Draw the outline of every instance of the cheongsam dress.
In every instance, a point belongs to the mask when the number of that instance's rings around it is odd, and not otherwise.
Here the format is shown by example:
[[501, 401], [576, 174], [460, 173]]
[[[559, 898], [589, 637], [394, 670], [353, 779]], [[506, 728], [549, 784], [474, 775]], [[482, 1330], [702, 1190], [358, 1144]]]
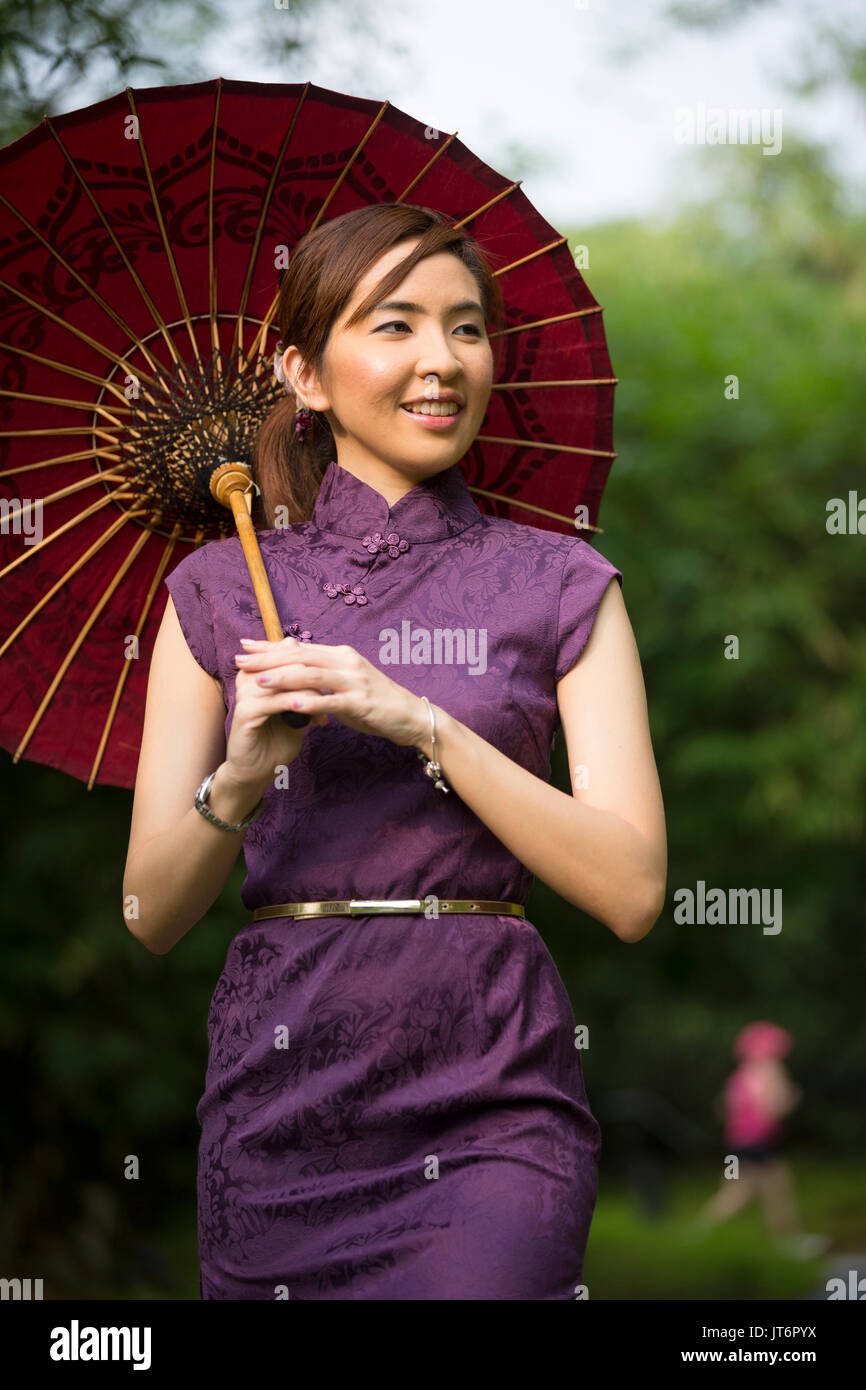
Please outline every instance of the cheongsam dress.
[[[553, 959], [532, 922], [517, 916], [434, 915], [426, 913], [250, 920], [232, 937], [209, 1009], [197, 1184], [202, 1299], [574, 1299], [597, 1194], [600, 1129], [587, 1101], [571, 1003]], [[609, 580], [622, 574], [584, 540], [484, 515], [475, 504], [459, 463], [414, 487], [390, 507], [380, 493], [332, 460], [309, 521], [257, 533], [284, 632], [321, 644], [349, 644], [396, 681], [449, 713], [545, 782], [558, 725], [556, 683], [579, 659]], [[267, 791], [263, 813], [244, 834], [243, 906], [353, 898], [476, 898], [525, 904], [534, 878], [454, 791], [436, 791], [414, 749], [354, 730], [330, 718], [307, 732], [300, 755]], [[264, 629], [238, 537], [208, 543], [187, 556], [166, 579], [189, 648], [201, 667], [220, 682], [231, 729], [240, 636], [263, 637]]]

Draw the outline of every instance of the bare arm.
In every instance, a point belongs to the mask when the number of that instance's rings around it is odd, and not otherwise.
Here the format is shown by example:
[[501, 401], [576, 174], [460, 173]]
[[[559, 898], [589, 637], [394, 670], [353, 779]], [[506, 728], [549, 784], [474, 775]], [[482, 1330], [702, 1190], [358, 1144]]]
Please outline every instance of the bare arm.
[[251, 811], [272, 779], [258, 787], [238, 786], [226, 772], [225, 707], [219, 683], [197, 664], [185, 640], [172, 601], [169, 596], [151, 660], [142, 743], [136, 780], [129, 846], [123, 882], [124, 913], [129, 931], [155, 954], [165, 954], [205, 914], [222, 889], [240, 852], [243, 836], [212, 825], [193, 807], [194, 792], [208, 772], [218, 770], [207, 801], [216, 815], [234, 824]]
[[[562, 896], [605, 924], [623, 941], [636, 942], [648, 933], [664, 905], [667, 873], [667, 852], [663, 802], [651, 744], [644, 684], [635, 640], [618, 583], [610, 582], [599, 607], [591, 635], [578, 662], [558, 683], [557, 694], [574, 786], [573, 795], [565, 794], [526, 770], [435, 705], [438, 757], [448, 784], [522, 863]], [[418, 745], [430, 757], [429, 726]], [[588, 785], [582, 787], [574, 769], [583, 766]]]

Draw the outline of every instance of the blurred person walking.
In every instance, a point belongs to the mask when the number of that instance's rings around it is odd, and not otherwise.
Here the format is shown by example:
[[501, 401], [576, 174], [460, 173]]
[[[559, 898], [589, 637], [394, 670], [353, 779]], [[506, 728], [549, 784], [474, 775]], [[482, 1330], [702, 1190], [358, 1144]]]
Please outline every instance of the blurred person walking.
[[701, 1222], [717, 1223], [744, 1209], [756, 1196], [761, 1198], [765, 1225], [783, 1250], [806, 1257], [821, 1253], [827, 1244], [823, 1237], [806, 1235], [801, 1228], [790, 1169], [784, 1153], [788, 1137], [784, 1119], [800, 1102], [803, 1090], [791, 1080], [783, 1061], [794, 1043], [791, 1033], [768, 1021], [755, 1021], [739, 1031], [732, 1050], [738, 1062], [716, 1103], [724, 1121], [725, 1158], [734, 1153], [740, 1162], [737, 1178], [724, 1177], [718, 1191], [699, 1213]]

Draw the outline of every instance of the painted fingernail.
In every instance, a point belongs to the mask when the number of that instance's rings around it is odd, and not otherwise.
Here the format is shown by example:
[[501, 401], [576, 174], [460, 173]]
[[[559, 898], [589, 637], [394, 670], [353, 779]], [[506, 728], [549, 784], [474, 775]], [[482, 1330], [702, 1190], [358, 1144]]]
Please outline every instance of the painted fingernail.
[[257, 679], [258, 683], [262, 684], [266, 684], [270, 682], [271, 676], [266, 673], [258, 675]]

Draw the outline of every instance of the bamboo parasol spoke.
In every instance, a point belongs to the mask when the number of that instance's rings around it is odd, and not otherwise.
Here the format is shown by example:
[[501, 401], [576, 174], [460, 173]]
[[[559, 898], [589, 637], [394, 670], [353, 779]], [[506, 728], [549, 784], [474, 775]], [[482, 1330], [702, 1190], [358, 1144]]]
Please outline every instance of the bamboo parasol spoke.
[[[93, 195], [75, 160], [71, 155], [58, 133], [50, 117], [45, 117], [46, 126], [65, 158], [82, 191], [88, 199], [104, 230], [109, 237], [125, 268], [152, 317], [156, 328], [160, 332], [168, 350], [176, 366], [183, 367], [183, 361], [150, 294], [141, 279], [135, 266], [126, 253], [122, 245]], [[156, 369], [156, 363], [147, 350], [144, 355], [151, 364], [152, 371]]]
[[[13, 756], [13, 762], [19, 761], [39, 723], [82, 645], [137, 556], [148, 541], [148, 531], [141, 530], [130, 551], [101, 594], [61, 663]], [[48, 592], [0, 649], [0, 655], [45, 603], [67, 583], [72, 575], [107, 542], [116, 531], [130, 522], [131, 518], [128, 513], [119, 517]]]
[[493, 500], [505, 502], [511, 507], [541, 515], [563, 522], [577, 529], [587, 529], [603, 535], [603, 528], [586, 523], [579, 527], [573, 515], [570, 517], [530, 503], [523, 501], [518, 497], [487, 490], [476, 486], [469, 486], [469, 491]]
[[[281, 145], [262, 203], [262, 207], [256, 232], [248, 261], [246, 274], [242, 290], [236, 326], [232, 344], [232, 356], [239, 352], [242, 356], [244, 363], [248, 360], [243, 352], [243, 323], [266, 220], [279, 174], [282, 169], [295, 127], [310, 86], [307, 81]], [[215, 302], [215, 281], [212, 281], [211, 298]], [[211, 205], [210, 229], [212, 238], [212, 207]], [[209, 252], [212, 260], [212, 240], [209, 244]], [[256, 364], [258, 368], [258, 355]]]
[[[128, 362], [112, 350], [57, 314], [45, 305], [38, 302], [18, 287], [0, 279], [0, 289], [8, 290], [41, 314], [45, 316], [124, 370], [128, 370]], [[142, 380], [141, 373], [136, 373], [137, 379]]]
[[480, 434], [476, 436], [476, 442], [485, 442], [509, 445], [515, 445], [541, 449], [613, 459], [617, 456], [616, 451], [601, 450], [578, 446], [568, 445], [551, 441], [520, 439], [512, 437], [501, 437]]
[[540, 256], [551, 252], [567, 242], [567, 238], [563, 236], [554, 240], [526, 255], [498, 269], [493, 272], [495, 277], [503, 275], [514, 269], [531, 261]]
[[596, 378], [553, 380], [546, 381], [540, 380], [512, 381], [493, 384], [491, 390], [520, 390], [537, 388], [580, 387], [601, 385], [616, 384], [618, 379], [614, 377]]
[[[61, 525], [39, 542], [25, 548], [19, 555], [0, 571], [0, 579], [6, 578], [11, 572], [45, 549], [51, 542], [57, 540], [97, 512], [118, 499], [130, 496], [127, 487], [124, 485], [107, 493], [107, 494]], [[0, 656], [5, 649], [5, 645], [0, 651]]]
[[[136, 622], [133, 634], [136, 640], [140, 638], [154, 603], [161, 590], [161, 584], [176, 544], [180, 529], [177, 524], [162, 551], [161, 557], [153, 576]], [[124, 658], [121, 662], [119, 674], [91, 768], [87, 784], [88, 790], [92, 789], [105, 751], [126, 681], [131, 669], [131, 662]], [[203, 538], [203, 532], [199, 531], [194, 542], [197, 546]]]
[[138, 133], [138, 147], [140, 151], [142, 163], [162, 241], [163, 249], [188, 333], [192, 350], [197, 365], [201, 370], [202, 364], [200, 353], [174, 255], [172, 251], [151, 170], [143, 127], [138, 114], [132, 88], [126, 88], [127, 95]]
[[455, 131], [439, 146], [433, 156], [426, 162], [418, 173], [395, 201], [401, 203], [424, 176], [431, 167], [447, 150], [457, 135]]
[[128, 399], [122, 387], [110, 379], [76, 367], [69, 363], [37, 354], [7, 342], [0, 342], [0, 349], [39, 363], [47, 367], [52, 371], [66, 374], [101, 388], [107, 386], [119, 399], [124, 401]]
[[133, 413], [131, 407], [114, 406], [110, 408], [98, 403], [72, 399], [66, 399], [52, 396], [14, 391], [0, 388], [0, 397], [8, 397], [20, 402], [29, 401], [36, 403], [52, 405], [72, 409], [85, 410], [92, 413], [97, 412], [104, 415], [119, 428], [124, 428], [119, 421], [115, 419], [116, 412]]
[[568, 312], [563, 314], [535, 320], [515, 325], [488, 335], [492, 338], [528, 331], [533, 329], [590, 315], [603, 312], [602, 306], [595, 305], [589, 307]]
[[69, 276], [82, 286], [92, 300], [113, 323], [120, 328], [127, 338], [136, 344], [155, 369], [156, 364], [148, 353], [143, 343], [136, 338], [129, 326], [61, 253], [58, 248], [50, 243], [32, 223], [4, 194], [0, 193], [0, 201], [45, 248]]
[[[75, 494], [98, 482], [118, 481], [123, 475], [112, 473], [101, 473], [89, 476], [54, 492], [39, 500], [44, 504]], [[6, 516], [14, 522], [22, 515], [23, 506], [10, 511]]]

